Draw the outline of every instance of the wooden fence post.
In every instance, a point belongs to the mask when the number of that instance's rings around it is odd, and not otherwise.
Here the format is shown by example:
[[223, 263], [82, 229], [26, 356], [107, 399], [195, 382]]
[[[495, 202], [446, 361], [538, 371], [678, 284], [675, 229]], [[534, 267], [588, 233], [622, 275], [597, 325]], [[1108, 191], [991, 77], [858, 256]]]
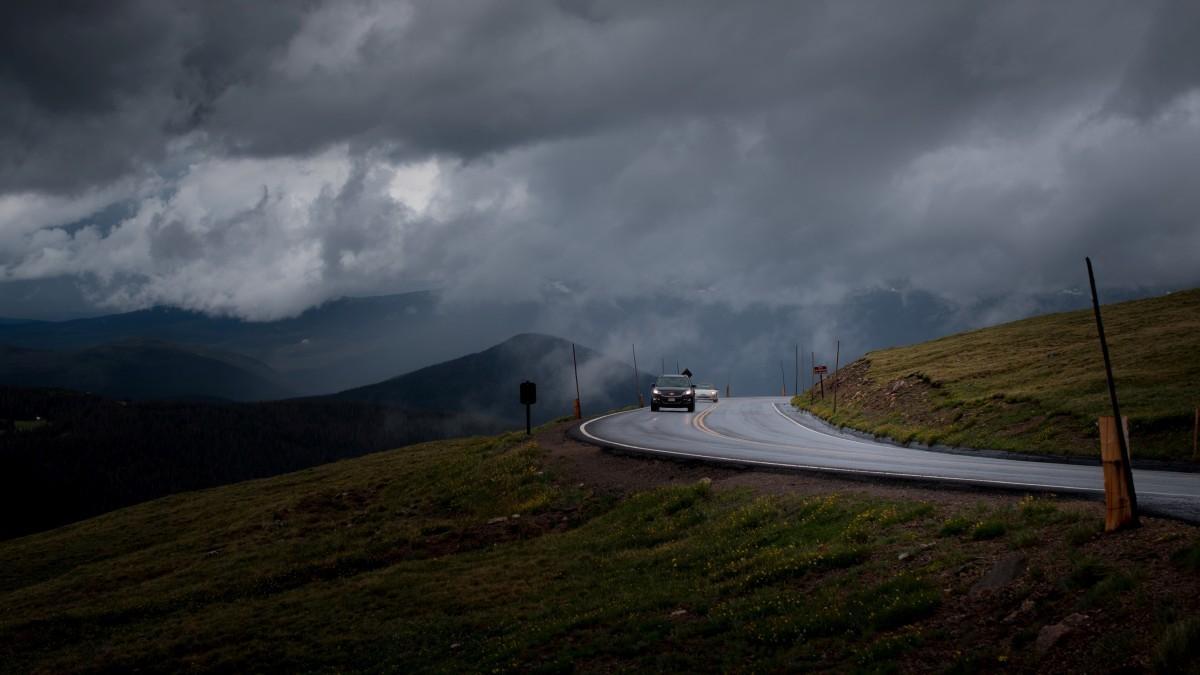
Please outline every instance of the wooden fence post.
[[[1116, 425], [1112, 416], [1100, 416], [1099, 423], [1106, 506], [1105, 531], [1111, 532], [1135, 523], [1133, 515], [1129, 486]], [[1122, 424], [1127, 447], [1129, 447], [1129, 418], [1123, 415]]]

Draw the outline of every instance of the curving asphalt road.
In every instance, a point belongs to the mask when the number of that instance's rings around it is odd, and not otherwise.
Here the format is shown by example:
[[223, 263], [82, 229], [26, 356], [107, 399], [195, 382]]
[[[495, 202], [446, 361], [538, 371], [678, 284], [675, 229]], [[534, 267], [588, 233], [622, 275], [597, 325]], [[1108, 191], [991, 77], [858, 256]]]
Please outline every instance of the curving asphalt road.
[[[1101, 466], [973, 456], [902, 447], [845, 435], [810, 417], [799, 415], [783, 397], [728, 398], [710, 406], [700, 402], [695, 413], [673, 410], [652, 412], [647, 408], [607, 415], [584, 423], [577, 429], [581, 440], [608, 448], [709, 461], [787, 469], [853, 474], [891, 478], [966, 484], [986, 487], [1045, 492], [1069, 492], [1103, 496], [1103, 480]], [[1140, 507], [1143, 511], [1200, 522], [1200, 474], [1165, 471], [1133, 470]]]

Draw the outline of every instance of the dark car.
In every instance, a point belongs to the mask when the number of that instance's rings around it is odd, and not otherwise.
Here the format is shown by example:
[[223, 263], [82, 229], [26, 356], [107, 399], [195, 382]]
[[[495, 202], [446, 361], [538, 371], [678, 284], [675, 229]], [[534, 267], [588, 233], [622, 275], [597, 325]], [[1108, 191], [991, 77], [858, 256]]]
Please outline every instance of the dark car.
[[684, 375], [660, 375], [657, 380], [652, 390], [651, 403], [650, 407], [652, 411], [657, 411], [663, 407], [684, 407], [690, 412], [695, 412], [695, 389], [688, 377]]

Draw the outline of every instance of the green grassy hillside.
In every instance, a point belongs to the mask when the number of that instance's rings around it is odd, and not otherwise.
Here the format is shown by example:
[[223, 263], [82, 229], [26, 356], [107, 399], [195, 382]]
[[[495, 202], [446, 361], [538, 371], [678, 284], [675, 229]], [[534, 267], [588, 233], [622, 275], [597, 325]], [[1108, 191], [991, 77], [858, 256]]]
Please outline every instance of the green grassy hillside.
[[[599, 495], [548, 470], [543, 449], [517, 435], [425, 444], [336, 463], [284, 476], [169, 497], [0, 545], [0, 669], [9, 672], [398, 672], [824, 670], [1032, 669], [1047, 656], [1033, 644], [1039, 629], [1077, 611], [1104, 612], [1072, 638], [1077, 645], [1118, 624], [1139, 626], [1109, 647], [1061, 650], [1051, 656], [1064, 668], [1085, 671], [1102, 664], [1147, 664], [1157, 646], [1175, 666], [1198, 656], [1188, 638], [1195, 627], [1198, 549], [1187, 526], [1163, 523], [1099, 542], [1097, 515], [1039, 500], [956, 506], [830, 494], [816, 497], [764, 496], [745, 490], [716, 490], [706, 481], [617, 497]], [[981, 596], [970, 590], [992, 561], [1014, 549], [1028, 557], [1029, 572], [1008, 588]], [[1000, 624], [1010, 612], [1022, 620]]]
[[[902, 440], [1038, 453], [1099, 456], [1096, 417], [1111, 413], [1099, 343], [1091, 310], [1043, 316], [909, 346], [873, 352], [843, 369], [839, 376], [838, 411], [834, 415], [827, 381], [825, 399], [812, 401], [811, 391], [794, 398], [794, 403], [838, 424]], [[1190, 458], [1193, 411], [1200, 403], [1200, 288], [1156, 298], [1104, 306], [1103, 312], [1122, 412], [1131, 417], [1133, 457], [1183, 459]]]

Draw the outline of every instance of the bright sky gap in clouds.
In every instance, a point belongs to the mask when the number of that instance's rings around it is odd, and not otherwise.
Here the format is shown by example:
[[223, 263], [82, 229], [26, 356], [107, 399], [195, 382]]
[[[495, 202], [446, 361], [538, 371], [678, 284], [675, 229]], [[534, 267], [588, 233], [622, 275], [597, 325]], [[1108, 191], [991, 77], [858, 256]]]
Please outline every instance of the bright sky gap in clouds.
[[1051, 293], [1079, 285], [1082, 256], [1093, 255], [1111, 287], [1179, 287], [1200, 279], [1200, 190], [1200, 5], [1189, 2], [808, 2], [433, 2], [199, 3], [148, 0], [79, 4], [5, 3], [0, 25], [0, 289], [71, 283], [92, 306], [111, 312], [163, 304], [255, 320], [287, 317], [334, 298], [414, 288], [442, 288], [447, 302], [508, 303], [605, 304], [647, 299], [742, 309], [827, 304], [863, 289], [903, 285], [963, 304], [999, 294]]

